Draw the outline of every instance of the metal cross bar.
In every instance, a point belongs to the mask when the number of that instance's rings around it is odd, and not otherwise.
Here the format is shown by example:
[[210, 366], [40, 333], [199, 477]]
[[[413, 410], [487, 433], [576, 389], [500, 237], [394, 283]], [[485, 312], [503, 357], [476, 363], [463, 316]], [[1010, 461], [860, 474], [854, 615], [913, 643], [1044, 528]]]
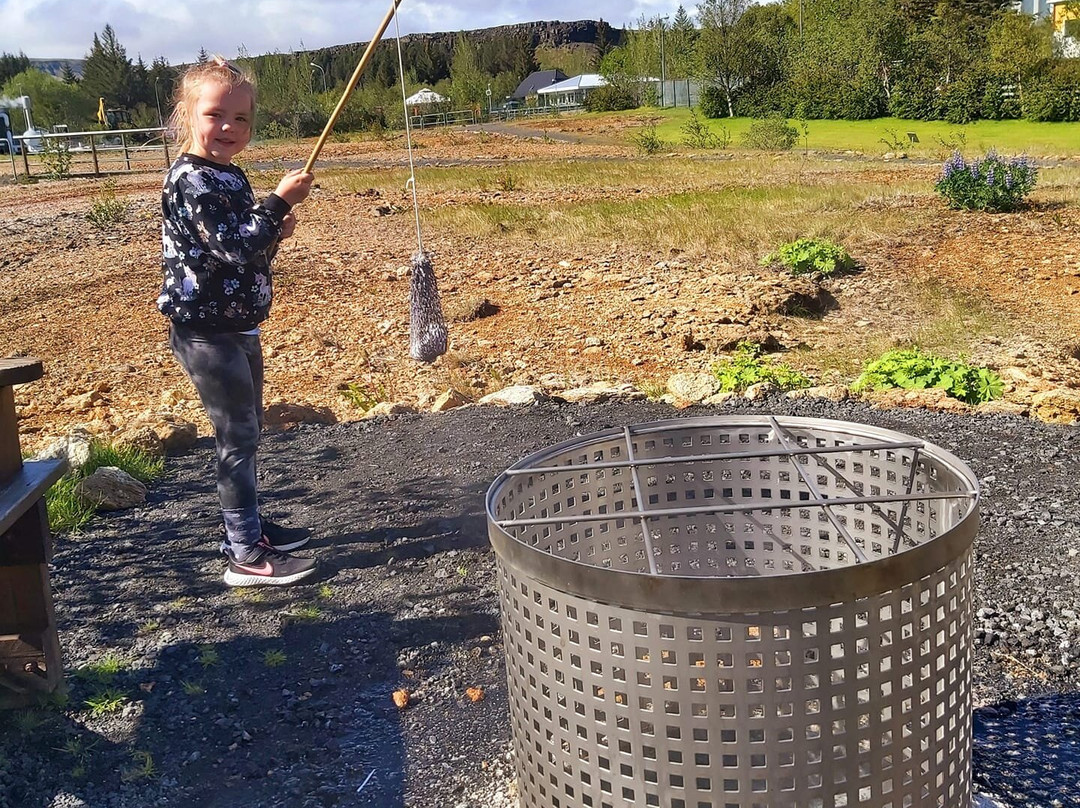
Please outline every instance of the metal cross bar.
[[[894, 526], [896, 533], [892, 549], [892, 553], [896, 553], [899, 547], [903, 534], [902, 526], [906, 517], [908, 507], [908, 503], [904, 502], [901, 509], [898, 524]], [[916, 448], [913, 453], [910, 472], [906, 486], [906, 493], [910, 494], [912, 490], [917, 469], [920, 448]]]
[[912, 495], [906, 494], [835, 498], [831, 499], [769, 500], [738, 504], [730, 502], [719, 503], [715, 505], [664, 509], [645, 512], [639, 509], [618, 512], [611, 514], [569, 514], [565, 516], [543, 517], [523, 519], [498, 520], [494, 523], [501, 527], [511, 527], [535, 525], [560, 524], [568, 522], [600, 522], [627, 519], [654, 518], [716, 513], [729, 514], [749, 512], [760, 510], [769, 511], [779, 508], [804, 507], [832, 507], [873, 503], [933, 500], [973, 499], [978, 495], [973, 491], [957, 491]]
[[[653, 550], [651, 534], [645, 514], [644, 501], [637, 465], [631, 465], [631, 471], [634, 489], [642, 516], [640, 518], [640, 523], [648, 560], [650, 573], [654, 575], [658, 572]], [[624, 433], [629, 461], [634, 462], [634, 453], [632, 435], [628, 426], [624, 428]]]
[[[822, 505], [823, 509], [826, 516], [847, 544], [860, 563], [868, 560], [864, 551], [858, 545], [845, 526], [835, 515], [830, 505]], [[822, 499], [821, 493], [805, 469], [796, 459], [797, 452], [793, 452], [787, 456], [789, 460], [795, 467], [797, 472], [805, 485], [816, 498]], [[785, 448], [791, 450], [791, 438], [780, 425], [775, 417], [770, 416], [769, 420], [778, 441], [783, 444]]]
[[924, 443], [920, 441], [909, 442], [887, 442], [820, 447], [800, 447], [796, 449], [762, 450], [694, 455], [690, 456], [671, 456], [623, 461], [599, 461], [577, 465], [571, 464], [559, 466], [541, 466], [508, 470], [504, 473], [508, 476], [549, 473], [584, 470], [592, 470], [686, 463], [687, 461], [706, 462], [721, 460], [735, 460], [784, 456], [795, 454], [816, 455], [849, 452], [861, 452], [923, 447]]

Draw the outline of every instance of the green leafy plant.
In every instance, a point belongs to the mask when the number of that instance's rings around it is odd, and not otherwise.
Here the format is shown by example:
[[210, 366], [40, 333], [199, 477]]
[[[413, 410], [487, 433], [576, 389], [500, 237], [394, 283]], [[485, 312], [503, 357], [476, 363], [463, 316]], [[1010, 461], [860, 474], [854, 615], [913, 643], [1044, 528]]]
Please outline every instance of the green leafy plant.
[[890, 128], [886, 128], [884, 136], [878, 140], [883, 144], [888, 152], [904, 152], [908, 147], [908, 141], [900, 136], [896, 131]]
[[90, 222], [100, 229], [107, 229], [114, 224], [122, 223], [126, 219], [128, 207], [126, 203], [116, 197], [116, 185], [114, 180], [108, 179], [103, 184], [101, 189], [92, 202], [87, 217]]
[[341, 394], [362, 412], [366, 413], [379, 403], [387, 400], [387, 390], [380, 384], [370, 388], [358, 382], [347, 383]]
[[949, 396], [970, 404], [976, 404], [1000, 398], [1003, 392], [1003, 383], [998, 374], [986, 367], [974, 367], [965, 363], [939, 357], [916, 348], [891, 350], [867, 364], [852, 386], [854, 391], [893, 389], [943, 389]]
[[496, 183], [500, 191], [505, 192], [510, 192], [517, 189], [517, 183], [514, 176], [511, 172], [507, 171], [498, 176]]
[[327, 584], [321, 584], [317, 591], [317, 597], [321, 600], [329, 600], [333, 598], [333, 588]]
[[76, 669], [75, 675], [81, 679], [107, 684], [113, 680], [118, 674], [126, 668], [126, 663], [118, 657], [110, 654], [91, 664]]
[[287, 659], [286, 655], [282, 651], [275, 649], [269, 649], [263, 652], [262, 660], [264, 665], [270, 668], [279, 667], [285, 663]]
[[854, 262], [845, 248], [827, 239], [821, 238], [803, 238], [782, 245], [773, 252], [763, 257], [760, 262], [764, 266], [780, 263], [794, 275], [801, 275], [816, 272], [827, 275], [839, 270], [848, 270], [854, 267]]
[[669, 144], [661, 138], [657, 133], [655, 124], [648, 124], [630, 136], [630, 140], [638, 149], [643, 154], [651, 156], [660, 153], [669, 147]]
[[205, 694], [205, 688], [200, 682], [188, 681], [185, 680], [180, 683], [185, 694], [189, 696], [199, 696]]
[[716, 363], [712, 368], [712, 372], [720, 384], [720, 392], [742, 392], [753, 384], [768, 382], [774, 384], [782, 390], [791, 390], [810, 386], [810, 378], [784, 364], [774, 362], [761, 356], [762, 350], [760, 346], [749, 342], [740, 342], [732, 359]]
[[131, 754], [134, 763], [132, 766], [125, 768], [121, 771], [121, 780], [124, 782], [134, 782], [153, 778], [156, 774], [156, 767], [152, 755], [149, 751], [141, 750], [133, 750]]
[[778, 113], [767, 117], [754, 119], [743, 136], [744, 144], [749, 148], [767, 151], [788, 151], [797, 143], [799, 136], [799, 131], [788, 123], [786, 118]]
[[999, 156], [991, 149], [984, 158], [968, 163], [957, 150], [944, 164], [934, 189], [946, 200], [950, 207], [958, 209], [1004, 212], [1015, 210], [1023, 204], [1026, 197], [1034, 189], [1037, 179], [1037, 168], [1033, 162], [1025, 157], [1007, 159]]
[[646, 397], [650, 401], [660, 401], [667, 390], [665, 381], [653, 380], [644, 380], [637, 383], [637, 387]]
[[706, 122], [699, 119], [695, 112], [691, 110], [689, 119], [682, 125], [683, 143], [691, 148], [700, 149], [726, 149], [730, 143], [731, 137], [727, 128], [721, 124], [719, 128], [719, 133], [715, 132]]
[[294, 622], [314, 622], [322, 618], [322, 612], [318, 605], [312, 604], [299, 604], [289, 610], [287, 614]]
[[52, 179], [63, 179], [70, 176], [72, 157], [67, 141], [57, 138], [45, 138], [43, 142], [43, 149], [40, 156], [41, 163], [48, 177]]
[[90, 708], [91, 714], [95, 716], [99, 716], [115, 712], [121, 708], [129, 699], [123, 692], [110, 688], [106, 688], [94, 694], [84, 702], [86, 706]]

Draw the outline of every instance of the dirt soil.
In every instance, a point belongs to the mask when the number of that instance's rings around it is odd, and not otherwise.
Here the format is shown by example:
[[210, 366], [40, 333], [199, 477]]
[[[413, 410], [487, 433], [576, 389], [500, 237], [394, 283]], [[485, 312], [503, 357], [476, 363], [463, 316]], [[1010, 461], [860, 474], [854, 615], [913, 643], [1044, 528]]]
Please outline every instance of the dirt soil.
[[[616, 245], [583, 245], [576, 251], [527, 240], [490, 244], [428, 227], [424, 244], [432, 253], [447, 313], [460, 319], [486, 299], [499, 309], [495, 316], [451, 323], [451, 352], [433, 366], [418, 366], [407, 358], [408, 257], [416, 242], [406, 200], [318, 190], [301, 209], [297, 236], [284, 244], [275, 266], [275, 305], [264, 331], [268, 402], [320, 406], [344, 421], [359, 416], [341, 389], [354, 382], [378, 397], [423, 406], [449, 386], [474, 396], [517, 383], [578, 384], [595, 380], [662, 383], [673, 371], [704, 369], [714, 358], [714, 351], [686, 351], [688, 346], [712, 343], [717, 325], [747, 314], [741, 289], [776, 276], [752, 262], [732, 266], [706, 255], [670, 255]], [[42, 181], [32, 186], [0, 185], [0, 354], [40, 356], [48, 377], [18, 392], [24, 442], [31, 447], [76, 423], [107, 431], [146, 411], [169, 409], [207, 427], [192, 389], [167, 350], [165, 321], [153, 307], [160, 279], [159, 173], [117, 178], [117, 192], [130, 206], [127, 224], [100, 231], [84, 219], [101, 188], [100, 180]], [[917, 326], [911, 279], [932, 279], [981, 303], [1035, 338], [1072, 352], [1080, 338], [1080, 208], [1050, 205], [1012, 215], [963, 215], [938, 207], [929, 225], [902, 242], [882, 238], [851, 246], [865, 271], [826, 284], [840, 305], [821, 319], [775, 318], [762, 324], [780, 334], [783, 345], [826, 350], [880, 336], [902, 338]], [[463, 132], [419, 134], [423, 159], [436, 165], [465, 161], [504, 164], [519, 160], [622, 159], [631, 151], [609, 131], [575, 119], [556, 120], [572, 141]], [[407, 158], [401, 140], [328, 144], [323, 165], [404, 166]], [[279, 168], [305, 159], [307, 144], [252, 148], [246, 155], [252, 164]], [[848, 161], [864, 180], [869, 172], [879, 181], [932, 174], [929, 166]], [[493, 196], [493, 192], [423, 192], [422, 205], [428, 210]], [[559, 192], [514, 191], [497, 197], [537, 206]], [[597, 189], [583, 198], [650, 192]]]

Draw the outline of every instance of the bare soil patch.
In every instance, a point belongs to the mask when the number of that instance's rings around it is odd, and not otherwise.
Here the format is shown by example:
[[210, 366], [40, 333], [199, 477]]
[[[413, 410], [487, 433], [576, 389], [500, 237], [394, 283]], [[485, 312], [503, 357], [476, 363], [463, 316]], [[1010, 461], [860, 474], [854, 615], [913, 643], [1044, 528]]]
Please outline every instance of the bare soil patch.
[[[451, 385], [475, 397], [513, 383], [579, 384], [601, 379], [656, 384], [675, 371], [705, 369], [715, 358], [713, 347], [730, 322], [769, 329], [785, 347], [804, 347], [797, 364], [813, 366], [817, 352], [855, 351], [868, 343], [909, 338], [929, 314], [916, 286], [933, 281], [953, 295], [966, 295], [1016, 330], [1065, 352], [1074, 351], [1080, 335], [1080, 209], [1038, 200], [1031, 210], [1009, 215], [973, 215], [949, 211], [932, 195], [887, 202], [931, 207], [930, 224], [902, 239], [870, 238], [850, 246], [863, 271], [826, 282], [838, 305], [821, 318], [810, 319], [761, 310], [748, 296], [778, 280], [775, 272], [748, 263], [732, 266], [711, 256], [614, 244], [584, 244], [575, 251], [530, 239], [475, 239], [427, 227], [424, 245], [432, 252], [447, 312], [461, 312], [486, 299], [499, 310], [489, 317], [451, 322], [451, 353], [430, 367], [407, 359], [407, 262], [415, 243], [409, 200], [318, 189], [300, 210], [297, 236], [284, 245], [276, 264], [274, 310], [263, 331], [267, 360], [266, 402], [328, 407], [341, 420], [360, 415], [341, 390], [356, 383], [380, 397], [422, 406]], [[75, 423], [109, 431], [146, 410], [167, 409], [205, 425], [194, 392], [166, 349], [166, 322], [154, 308], [159, 282], [158, 172], [116, 177], [116, 192], [131, 205], [127, 223], [99, 231], [85, 219], [102, 181], [74, 179], [0, 188], [0, 353], [36, 355], [45, 361], [47, 379], [18, 391], [23, 434], [31, 446]], [[579, 143], [460, 131], [418, 134], [419, 154], [431, 161], [625, 159], [633, 155], [624, 142], [598, 137]], [[324, 165], [407, 166], [402, 138], [328, 145]], [[425, 210], [488, 199], [541, 208], [560, 199], [559, 191], [460, 191], [420, 194]], [[806, 171], [807, 182], [835, 182], [846, 173], [880, 182], [932, 176], [932, 168], [849, 160], [838, 173]], [[256, 147], [244, 155], [252, 164], [275, 166], [306, 158], [309, 143]], [[651, 192], [647, 189], [610, 191], [601, 187], [578, 195], [588, 199]], [[562, 117], [542, 124], [575, 132], [581, 121]]]

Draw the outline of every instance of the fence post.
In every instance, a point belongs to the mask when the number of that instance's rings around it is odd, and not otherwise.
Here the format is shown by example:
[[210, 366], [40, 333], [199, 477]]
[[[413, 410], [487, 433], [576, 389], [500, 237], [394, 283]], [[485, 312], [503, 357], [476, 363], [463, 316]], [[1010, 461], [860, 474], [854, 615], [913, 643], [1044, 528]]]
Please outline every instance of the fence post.
[[167, 139], [167, 132], [163, 130], [162, 133], [164, 154], [165, 160], [165, 167], [168, 168], [171, 163]]
[[95, 176], [99, 176], [101, 175], [98, 158], [95, 139], [95, 134], [90, 134], [90, 143]]
[[31, 176], [28, 158], [28, 147], [26, 139], [21, 141], [21, 149], [26, 175], [28, 178]]
[[121, 143], [123, 149], [126, 169], [127, 171], [131, 171], [130, 156], [128, 146], [125, 134], [121, 131], [120, 135]]

